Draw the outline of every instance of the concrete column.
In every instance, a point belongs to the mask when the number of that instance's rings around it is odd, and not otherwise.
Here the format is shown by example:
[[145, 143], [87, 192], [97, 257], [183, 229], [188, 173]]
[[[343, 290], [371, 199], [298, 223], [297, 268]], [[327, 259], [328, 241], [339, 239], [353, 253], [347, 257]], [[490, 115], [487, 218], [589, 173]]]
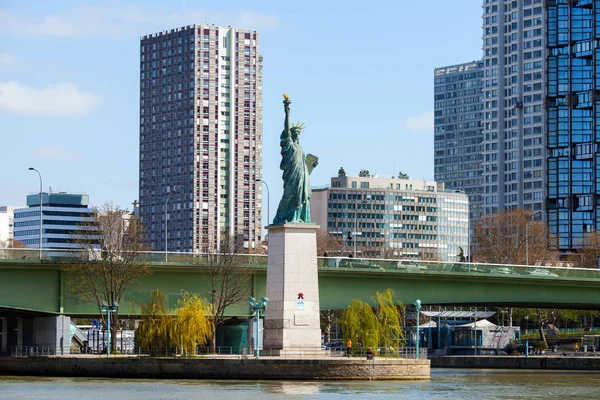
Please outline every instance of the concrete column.
[[23, 318], [17, 318], [17, 346], [23, 346]]
[[8, 323], [7, 318], [3, 317], [1, 318], [0, 319], [0, 355], [4, 355], [8, 354]]
[[321, 337], [319, 313], [319, 295], [316, 244], [316, 232], [319, 226], [311, 224], [286, 224], [266, 227], [269, 231], [269, 241], [266, 295], [269, 299], [264, 325], [264, 348], [278, 349], [294, 351], [310, 349], [316, 351], [320, 349], [321, 343]]

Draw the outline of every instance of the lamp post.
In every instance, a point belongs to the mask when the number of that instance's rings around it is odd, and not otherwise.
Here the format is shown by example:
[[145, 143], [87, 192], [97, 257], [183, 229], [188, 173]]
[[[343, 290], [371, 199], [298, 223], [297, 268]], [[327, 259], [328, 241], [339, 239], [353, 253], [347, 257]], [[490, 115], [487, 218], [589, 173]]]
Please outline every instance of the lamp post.
[[259, 331], [260, 311], [266, 311], [268, 300], [268, 298], [264, 297], [261, 298], [262, 303], [256, 301], [256, 299], [252, 297], [248, 298], [250, 305], [250, 310], [256, 313], [255, 321], [256, 325], [255, 349], [256, 353], [256, 358], [260, 358], [259, 351], [260, 351], [259, 346]]
[[41, 173], [36, 169], [32, 167], [29, 167], [28, 170], [37, 172], [37, 173], [39, 177], [40, 184], [39, 197], [40, 216], [39, 227], [39, 255], [40, 261], [42, 258], [42, 223], [43, 225], [42, 218], [43, 218], [42, 213], [42, 192], [43, 188], [42, 179]]
[[419, 359], [419, 338], [420, 340], [419, 328], [420, 316], [421, 302], [418, 298], [414, 303], [417, 312], [416, 321], [416, 359]]
[[172, 192], [169, 192], [165, 200], [165, 262], [168, 262], [168, 202], [171, 195], [175, 191], [170, 191]]
[[533, 218], [537, 215], [543, 213], [540, 211], [537, 212], [529, 216], [526, 225], [525, 229], [526, 239], [526, 265], [529, 265], [529, 260], [528, 241], [528, 227], [530, 223], [532, 218]]
[[256, 178], [255, 181], [258, 182], [262, 182], [265, 186], [267, 190], [267, 227], [270, 223], [270, 213], [269, 215], [270, 209], [270, 196], [268, 184], [263, 180], [259, 178]]
[[362, 200], [358, 205], [359, 206], [356, 211], [355, 215], [355, 219], [354, 230], [355, 230], [354, 237], [354, 239], [353, 258], [356, 258], [357, 243], [358, 223], [358, 210], [362, 209], [362, 205], [367, 203], [366, 200]]
[[111, 341], [111, 321], [110, 314], [116, 312], [117, 307], [119, 306], [118, 302], [114, 301], [113, 300], [112, 305], [109, 306], [105, 301], [102, 301], [102, 312], [106, 312], [107, 316], [107, 331], [108, 335], [107, 342], [107, 357], [111, 356], [110, 355]]

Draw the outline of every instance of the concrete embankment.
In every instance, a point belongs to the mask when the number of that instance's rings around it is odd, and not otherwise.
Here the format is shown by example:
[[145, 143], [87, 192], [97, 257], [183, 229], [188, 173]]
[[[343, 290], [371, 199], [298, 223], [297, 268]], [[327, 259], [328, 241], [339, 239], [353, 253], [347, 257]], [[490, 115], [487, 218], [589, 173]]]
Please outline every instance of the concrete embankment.
[[371, 361], [360, 359], [226, 359], [212, 358], [190, 359], [175, 359], [120, 357], [116, 358], [80, 357], [29, 357], [19, 358], [5, 357], [0, 359], [0, 375], [52, 376], [71, 377], [155, 378], [170, 379], [264, 379], [287, 380], [379, 380], [430, 379], [430, 360], [385, 359], [381, 358]]
[[432, 368], [467, 368], [490, 369], [533, 369], [556, 370], [600, 370], [600, 357], [592, 357], [534, 356], [527, 357], [521, 356], [448, 356], [444, 357], [436, 357], [430, 359]]

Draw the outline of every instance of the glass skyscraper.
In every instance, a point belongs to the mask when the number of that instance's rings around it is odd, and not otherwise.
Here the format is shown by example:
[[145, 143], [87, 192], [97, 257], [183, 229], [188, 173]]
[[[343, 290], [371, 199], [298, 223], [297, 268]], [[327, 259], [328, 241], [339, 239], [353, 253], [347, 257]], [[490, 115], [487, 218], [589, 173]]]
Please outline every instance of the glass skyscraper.
[[568, 253], [581, 246], [584, 235], [597, 230], [600, 226], [600, 153], [597, 146], [600, 141], [600, 104], [597, 94], [600, 87], [600, 0], [547, 0], [547, 95], [546, 104], [548, 124], [547, 129], [548, 161], [548, 219], [550, 232], [558, 237], [558, 247], [562, 253]]

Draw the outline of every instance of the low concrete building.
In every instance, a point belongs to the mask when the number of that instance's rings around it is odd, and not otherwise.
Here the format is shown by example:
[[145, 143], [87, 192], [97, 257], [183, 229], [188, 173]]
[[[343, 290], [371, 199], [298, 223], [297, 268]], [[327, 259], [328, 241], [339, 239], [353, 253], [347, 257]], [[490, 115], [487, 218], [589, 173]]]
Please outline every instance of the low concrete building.
[[331, 186], [326, 188], [313, 188], [311, 203], [311, 220], [320, 226], [321, 230], [343, 238], [346, 248], [345, 252], [353, 253], [356, 248], [356, 256], [367, 257], [383, 257], [449, 260], [455, 261], [462, 248], [466, 257], [469, 246], [469, 205], [468, 196], [462, 192], [444, 190], [444, 185], [433, 181], [408, 179], [346, 176], [331, 177]]

